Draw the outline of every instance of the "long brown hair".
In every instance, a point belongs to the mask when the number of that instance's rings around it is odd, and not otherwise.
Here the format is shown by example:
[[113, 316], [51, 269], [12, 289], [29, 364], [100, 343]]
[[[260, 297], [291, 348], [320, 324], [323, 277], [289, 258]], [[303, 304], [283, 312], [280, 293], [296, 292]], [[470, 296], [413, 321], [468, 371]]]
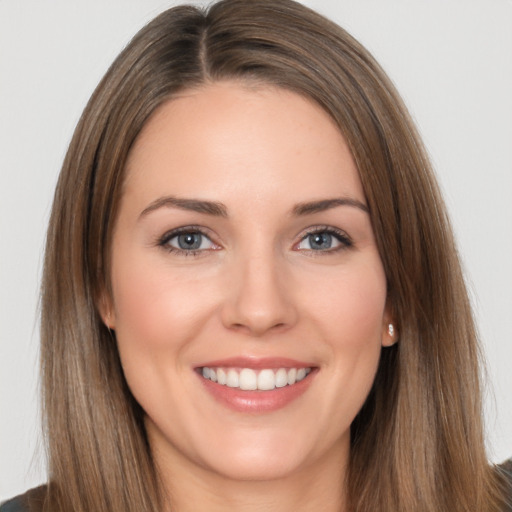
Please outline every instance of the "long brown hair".
[[122, 190], [127, 155], [142, 127], [155, 110], [181, 90], [220, 80], [236, 80], [282, 87], [313, 99], [332, 116], [349, 145], [363, 184], [388, 285], [388, 299], [397, 323], [400, 339], [397, 345], [383, 350], [376, 379], [368, 399], [352, 425], [350, 465], [348, 483], [350, 511], [497, 511], [500, 503], [497, 478], [486, 460], [481, 414], [478, 347], [473, 320], [449, 222], [423, 146], [404, 105], [388, 78], [368, 52], [340, 27], [292, 0], [223, 0], [204, 11], [187, 5], [167, 10], [139, 32], [112, 65], [94, 93], [79, 122], [69, 148], [58, 183], [48, 232], [42, 292], [42, 361], [44, 421], [48, 441], [51, 487], [47, 502], [50, 511], [156, 511], [162, 506], [158, 479], [143, 425], [143, 411], [133, 398], [125, 382], [113, 334], [102, 324], [97, 302], [110, 291], [109, 264], [110, 241]]

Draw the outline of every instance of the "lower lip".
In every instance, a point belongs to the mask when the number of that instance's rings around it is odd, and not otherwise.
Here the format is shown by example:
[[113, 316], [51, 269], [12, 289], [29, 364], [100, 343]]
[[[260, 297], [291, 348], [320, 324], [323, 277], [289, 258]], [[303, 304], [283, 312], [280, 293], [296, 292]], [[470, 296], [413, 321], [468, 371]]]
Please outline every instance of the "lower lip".
[[258, 413], [275, 411], [285, 407], [305, 393], [309, 387], [316, 373], [316, 369], [312, 369], [312, 371], [302, 380], [294, 384], [267, 391], [248, 391], [219, 384], [198, 375], [207, 391], [219, 402], [233, 410], [238, 412], [253, 413]]

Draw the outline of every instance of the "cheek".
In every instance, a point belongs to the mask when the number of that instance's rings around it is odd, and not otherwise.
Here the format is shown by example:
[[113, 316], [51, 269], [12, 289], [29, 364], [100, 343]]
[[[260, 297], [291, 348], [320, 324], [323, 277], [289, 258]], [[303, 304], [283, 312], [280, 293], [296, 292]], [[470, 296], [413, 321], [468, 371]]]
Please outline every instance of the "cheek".
[[380, 345], [384, 313], [386, 302], [386, 279], [379, 260], [358, 267], [340, 271], [323, 280], [323, 286], [315, 288], [315, 292], [309, 299], [309, 304], [318, 323], [323, 326], [334, 348], [343, 345], [348, 349], [352, 348], [357, 351], [368, 345]]
[[120, 341], [130, 340], [152, 350], [159, 348], [171, 347], [189, 336], [193, 335], [194, 327], [200, 325], [196, 318], [209, 307], [208, 294], [200, 279], [191, 279], [188, 273], [171, 272], [160, 264], [140, 264], [136, 261], [120, 262], [113, 272], [113, 291], [115, 299], [114, 308], [116, 323], [116, 332]]
[[322, 336], [328, 348], [328, 365], [331, 384], [325, 392], [329, 395], [327, 402], [341, 423], [352, 420], [360, 409], [370, 390], [374, 380], [381, 352], [383, 319], [386, 301], [386, 282], [384, 273], [380, 263], [338, 273], [325, 287], [323, 294], [317, 292], [310, 302], [315, 311], [312, 315], [316, 323], [315, 328], [322, 332]]
[[170, 397], [166, 390], [176, 388], [180, 383], [180, 379], [187, 378], [190, 368], [184, 364], [194, 340], [199, 336], [202, 329], [208, 328], [212, 307], [208, 284], [211, 280], [197, 278], [197, 272], [191, 279], [190, 272], [170, 270], [165, 262], [132, 257], [118, 258], [114, 263], [112, 273], [116, 338], [121, 362], [126, 380], [135, 398], [148, 413], [157, 411], [160, 403], [170, 403], [168, 407], [174, 407], [174, 395]]
[[197, 279], [197, 272], [192, 278], [189, 272], [171, 271], [161, 259], [136, 258], [136, 254], [129, 257], [119, 258], [114, 262], [112, 273], [112, 284], [114, 300], [115, 328], [118, 349], [125, 377], [134, 396], [148, 414], [152, 415], [159, 410], [162, 404], [167, 404], [171, 408], [176, 406], [177, 397], [168, 393], [168, 389], [174, 389], [181, 383], [180, 379], [189, 372], [189, 368], [183, 363], [185, 354], [200, 331], [208, 322], [208, 316], [212, 309], [210, 296], [204, 279]]

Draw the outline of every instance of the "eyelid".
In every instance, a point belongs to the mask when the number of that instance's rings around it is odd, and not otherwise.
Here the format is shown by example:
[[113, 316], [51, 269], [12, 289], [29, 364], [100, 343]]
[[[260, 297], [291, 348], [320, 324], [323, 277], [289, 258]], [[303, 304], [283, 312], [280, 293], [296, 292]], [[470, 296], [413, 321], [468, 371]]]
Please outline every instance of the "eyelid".
[[[196, 225], [189, 225], [185, 226], [181, 226], [167, 231], [156, 239], [156, 245], [171, 253], [188, 256], [193, 256], [211, 251], [221, 249], [220, 245], [215, 241], [214, 241], [210, 230], [202, 226]], [[200, 234], [208, 239], [215, 247], [210, 249], [193, 249], [187, 250], [178, 248], [170, 245], [169, 241], [177, 236], [188, 233], [193, 234]]]
[[[303, 231], [300, 235], [299, 241], [294, 244], [293, 249], [312, 253], [314, 252], [317, 255], [326, 254], [330, 254], [345, 250], [353, 246], [353, 242], [350, 236], [344, 231], [329, 225], [318, 225], [316, 226], [312, 226]], [[305, 249], [298, 249], [298, 246], [310, 235], [318, 234], [320, 233], [326, 233], [335, 237], [340, 242], [339, 246], [332, 249], [321, 250]]]

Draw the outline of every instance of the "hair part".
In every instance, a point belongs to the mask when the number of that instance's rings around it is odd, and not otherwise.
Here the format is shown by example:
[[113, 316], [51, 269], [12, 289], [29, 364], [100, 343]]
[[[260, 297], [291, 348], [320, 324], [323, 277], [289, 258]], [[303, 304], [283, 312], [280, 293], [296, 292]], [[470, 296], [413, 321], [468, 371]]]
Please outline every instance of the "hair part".
[[497, 511], [500, 503], [497, 478], [488, 464], [484, 447], [480, 397], [477, 338], [453, 237], [443, 203], [420, 138], [395, 88], [369, 53], [341, 28], [307, 8], [290, 0], [223, 0], [204, 11], [187, 5], [166, 10], [139, 32], [112, 65], [93, 94], [77, 126], [59, 177], [47, 238], [42, 289], [41, 355], [44, 420], [49, 449], [49, 471], [52, 484], [48, 498], [48, 510], [98, 510], [159, 511], [164, 499], [145, 433], [142, 411], [126, 385], [114, 337], [100, 317], [101, 299], [110, 295], [110, 246], [122, 192], [128, 154], [142, 128], [157, 108], [185, 90], [224, 80], [284, 88], [315, 101], [333, 118], [347, 142], [357, 166], [369, 206], [372, 223], [388, 282], [388, 299], [400, 337], [398, 345], [383, 349], [377, 376], [368, 399], [352, 425], [351, 454], [347, 485], [351, 511]]

